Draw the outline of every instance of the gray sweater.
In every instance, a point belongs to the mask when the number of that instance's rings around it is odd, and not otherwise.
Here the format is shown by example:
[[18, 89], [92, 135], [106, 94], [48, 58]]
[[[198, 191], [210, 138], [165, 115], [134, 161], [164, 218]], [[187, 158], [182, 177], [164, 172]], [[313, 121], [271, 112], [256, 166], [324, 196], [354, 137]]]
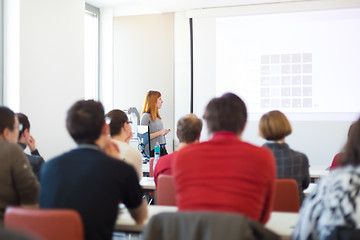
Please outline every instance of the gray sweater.
[[[163, 129], [164, 128], [161, 119], [157, 118], [156, 117], [156, 121], [152, 121], [150, 113], [144, 113], [141, 118], [140, 123], [141, 125], [145, 125], [149, 126], [150, 132], [150, 134], [157, 132]], [[151, 150], [153, 150], [157, 141], [160, 144], [164, 144], [166, 143], [166, 139], [165, 136], [161, 135], [150, 140], [150, 144]], [[147, 155], [151, 154], [148, 152], [149, 147], [147, 143], [145, 146], [145, 151]]]

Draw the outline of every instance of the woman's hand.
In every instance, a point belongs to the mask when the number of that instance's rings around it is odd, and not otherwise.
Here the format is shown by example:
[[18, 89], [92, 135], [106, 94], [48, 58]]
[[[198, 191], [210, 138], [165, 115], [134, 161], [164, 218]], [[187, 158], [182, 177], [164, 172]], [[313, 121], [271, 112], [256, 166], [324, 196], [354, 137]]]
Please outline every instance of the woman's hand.
[[120, 150], [116, 144], [114, 142], [110, 141], [107, 145], [104, 150], [107, 155], [114, 158], [120, 159]]
[[28, 144], [28, 146], [31, 152], [35, 151], [36, 149], [35, 138], [34, 140], [33, 136], [30, 136]]
[[163, 136], [167, 135], [170, 131], [170, 129], [163, 129], [159, 131], [161, 134], [161, 135], [165, 135]]

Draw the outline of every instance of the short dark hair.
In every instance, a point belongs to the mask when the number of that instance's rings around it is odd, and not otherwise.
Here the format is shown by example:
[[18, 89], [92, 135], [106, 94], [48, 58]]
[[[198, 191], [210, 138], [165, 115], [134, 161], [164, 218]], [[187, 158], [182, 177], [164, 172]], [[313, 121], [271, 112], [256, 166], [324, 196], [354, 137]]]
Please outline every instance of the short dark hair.
[[203, 117], [206, 121], [209, 132], [213, 133], [221, 131], [228, 131], [232, 132], [236, 134], [240, 134], [244, 129], [247, 118], [247, 112], [245, 104], [240, 97], [232, 93], [227, 93], [222, 96], [218, 98], [213, 98], [208, 104], [205, 109], [205, 112]]
[[360, 165], [360, 118], [359, 120], [352, 124], [349, 129], [348, 135], [348, 139], [344, 149], [344, 153], [343, 157], [339, 159], [339, 165], [343, 166], [346, 165], [351, 164], [355, 166]]
[[179, 138], [180, 142], [191, 143], [197, 140], [201, 132], [202, 128], [202, 121], [193, 114], [189, 114], [179, 119], [177, 123], [177, 137]]
[[30, 127], [30, 123], [27, 116], [25, 114], [21, 113], [18, 113], [16, 114], [18, 118], [20, 124], [22, 124], [22, 128], [20, 132], [19, 130], [19, 135], [18, 139], [20, 139], [25, 130], [28, 129], [29, 131]]
[[5, 129], [7, 128], [11, 131], [15, 130], [14, 129], [15, 119], [15, 114], [12, 110], [7, 107], [3, 106], [0, 106], [0, 132], [1, 136], [3, 134]]
[[110, 132], [111, 136], [115, 136], [121, 134], [121, 131], [125, 123], [128, 122], [128, 118], [125, 112], [122, 111], [118, 109], [113, 109], [115, 110], [112, 110], [108, 113], [105, 116], [110, 118], [111, 120], [109, 125], [110, 127]]
[[90, 144], [94, 144], [96, 140], [100, 137], [103, 125], [105, 123], [104, 116], [104, 110], [103, 105], [99, 102], [92, 100], [80, 100], [73, 104], [67, 113], [66, 124], [67, 129], [72, 138], [79, 144], [87, 143]]

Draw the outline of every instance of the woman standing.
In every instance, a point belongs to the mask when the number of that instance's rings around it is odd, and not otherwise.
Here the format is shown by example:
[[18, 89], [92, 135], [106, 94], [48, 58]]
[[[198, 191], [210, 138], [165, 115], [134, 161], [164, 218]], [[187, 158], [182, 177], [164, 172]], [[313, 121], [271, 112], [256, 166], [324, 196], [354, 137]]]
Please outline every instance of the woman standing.
[[309, 164], [307, 156], [303, 153], [292, 150], [285, 142], [285, 137], [291, 134], [292, 130], [290, 123], [284, 114], [279, 111], [270, 111], [262, 116], [259, 125], [259, 135], [268, 141], [263, 145], [273, 152], [276, 160], [277, 172], [277, 178], [291, 178], [297, 181], [300, 199], [300, 203], [302, 203], [304, 196], [303, 190], [307, 188], [310, 182], [309, 169]]
[[145, 151], [150, 157], [154, 157], [154, 148], [157, 142], [160, 144], [160, 156], [167, 155], [166, 144], [166, 140], [165, 136], [169, 133], [170, 129], [164, 129], [163, 124], [161, 120], [162, 119], [159, 113], [159, 109], [161, 109], [163, 102], [160, 92], [150, 90], [146, 95], [142, 112], [141, 117], [140, 124], [149, 126], [150, 134], [150, 141], [151, 153], [148, 152], [149, 147], [148, 146], [148, 142], [145, 146]]

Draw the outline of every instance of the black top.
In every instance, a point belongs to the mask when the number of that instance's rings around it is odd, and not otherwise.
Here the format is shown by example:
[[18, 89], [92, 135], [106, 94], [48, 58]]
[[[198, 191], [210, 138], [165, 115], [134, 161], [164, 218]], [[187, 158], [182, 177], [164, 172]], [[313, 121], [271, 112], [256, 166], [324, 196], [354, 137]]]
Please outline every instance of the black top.
[[[42, 166], [45, 162], [43, 158], [40, 155], [37, 149], [36, 150], [31, 152], [31, 155], [27, 154], [25, 154], [27, 157], [29, 161], [33, 171], [38, 180], [40, 179], [40, 171]], [[24, 150], [26, 147], [26, 145], [22, 143], [18, 142], [18, 143]]]
[[136, 173], [133, 167], [122, 161], [110, 157], [94, 145], [83, 145], [78, 148], [63, 154], [45, 163], [41, 171], [41, 175], [40, 208], [69, 208], [77, 210], [80, 214], [83, 221], [85, 233], [85, 239], [89, 240], [94, 239], [110, 240], [118, 212], [118, 206], [119, 202], [123, 202], [130, 210], [141, 206], [143, 193], [138, 181]]
[[292, 178], [296, 180], [298, 184], [299, 195], [300, 199], [300, 205], [304, 198], [303, 190], [307, 188], [310, 182], [309, 169], [309, 164], [307, 156], [304, 154], [293, 150], [285, 143], [268, 142], [263, 145], [268, 148], [272, 151], [274, 155], [276, 160], [277, 170], [277, 178], [283, 179], [284, 178]]

